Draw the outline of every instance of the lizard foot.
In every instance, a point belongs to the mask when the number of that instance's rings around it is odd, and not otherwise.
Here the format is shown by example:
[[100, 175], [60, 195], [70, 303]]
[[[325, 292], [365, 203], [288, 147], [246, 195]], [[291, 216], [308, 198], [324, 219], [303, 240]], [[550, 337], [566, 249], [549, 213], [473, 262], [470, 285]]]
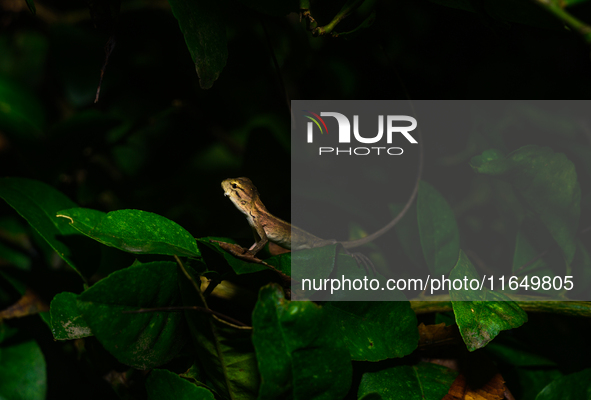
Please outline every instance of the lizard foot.
[[367, 273], [371, 272], [374, 276], [375, 278], [378, 274], [378, 272], [370, 258], [365, 255], [364, 254], [359, 252], [354, 252], [356, 253], [349, 253], [354, 259], [357, 263], [360, 266], [364, 268]]
[[229, 253], [235, 257], [244, 261], [263, 265], [279, 274], [284, 281], [289, 285], [291, 281], [291, 277], [287, 275], [273, 266], [258, 258], [254, 255], [248, 250], [238, 245], [230, 243], [220, 241], [216, 240], [210, 240], [210, 242], [216, 243], [225, 251]]

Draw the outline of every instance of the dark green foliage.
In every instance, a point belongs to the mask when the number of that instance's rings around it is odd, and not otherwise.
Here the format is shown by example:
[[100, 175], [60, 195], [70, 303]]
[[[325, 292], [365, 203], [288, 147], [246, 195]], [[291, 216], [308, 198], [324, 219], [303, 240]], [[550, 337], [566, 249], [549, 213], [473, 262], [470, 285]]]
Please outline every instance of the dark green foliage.
[[[231, 256], [214, 239], [249, 247], [253, 242], [249, 225], [224, 196], [218, 183], [231, 176], [249, 176], [256, 183], [270, 212], [289, 221], [290, 116], [285, 99], [584, 98], [591, 94], [589, 0], [547, 1], [296, 1], [249, 0], [87, 1], [20, 0], [0, 3], [0, 361], [0, 398], [20, 400], [67, 399], [405, 399], [441, 399], [472, 360], [495, 367], [518, 400], [589, 399], [591, 317], [588, 302], [524, 302], [530, 296], [566, 300], [588, 294], [591, 283], [591, 149], [585, 124], [570, 115], [568, 107], [550, 112], [541, 105], [516, 110], [529, 116], [538, 132], [511, 131], [512, 112], [492, 118], [468, 110], [463, 117], [474, 129], [463, 136], [425, 135], [425, 171], [416, 203], [392, 232], [360, 250], [374, 261], [381, 286], [390, 278], [388, 265], [400, 265], [405, 278], [420, 274], [461, 279], [505, 278], [505, 290], [439, 290], [433, 308], [448, 313], [419, 315], [431, 288], [420, 297], [408, 299], [403, 291], [385, 291], [376, 302], [356, 301], [356, 292], [325, 302], [297, 301], [285, 279], [297, 262], [307, 278], [327, 279], [345, 273], [361, 278], [370, 274], [338, 245], [275, 255], [270, 247], [256, 255], [282, 273]], [[352, 210], [372, 223], [343, 219], [342, 231], [369, 232], [400, 211], [417, 164], [412, 159], [400, 170], [375, 171], [388, 184], [400, 188], [400, 197], [368, 209]], [[524, 278], [577, 276], [573, 291], [530, 289]], [[418, 324], [444, 320], [456, 336], [443, 343], [419, 333]], [[338, 197], [316, 198], [300, 193], [321, 216], [323, 207], [339, 209]], [[447, 358], [459, 371], [422, 360]], [[435, 127], [458, 124], [442, 116]], [[508, 287], [509, 277], [518, 278], [516, 287]], [[100, 99], [94, 104], [101, 75]]]

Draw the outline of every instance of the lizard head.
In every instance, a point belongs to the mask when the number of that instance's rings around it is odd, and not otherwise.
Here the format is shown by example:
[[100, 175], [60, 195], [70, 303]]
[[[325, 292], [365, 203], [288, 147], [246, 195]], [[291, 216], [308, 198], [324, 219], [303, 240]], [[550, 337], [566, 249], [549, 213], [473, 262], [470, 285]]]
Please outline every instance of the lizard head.
[[229, 178], [223, 181], [221, 185], [224, 191], [224, 195], [229, 197], [236, 207], [243, 213], [247, 214], [253, 206], [259, 195], [257, 189], [249, 178], [243, 177], [237, 178]]

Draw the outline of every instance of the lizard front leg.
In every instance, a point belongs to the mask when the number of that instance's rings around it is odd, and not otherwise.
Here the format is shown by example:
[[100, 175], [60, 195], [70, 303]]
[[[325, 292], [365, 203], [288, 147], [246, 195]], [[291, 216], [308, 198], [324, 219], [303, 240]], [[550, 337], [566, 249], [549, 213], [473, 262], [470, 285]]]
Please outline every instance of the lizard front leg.
[[[255, 262], [260, 261], [255, 256], [266, 244], [269, 240], [263, 226], [253, 214], [249, 215], [248, 221], [251, 227], [255, 241], [251, 247], [247, 249], [235, 244], [226, 243], [221, 247], [231, 254], [246, 261]], [[221, 245], [222, 242], [214, 241]]]
[[210, 240], [210, 242], [217, 243], [222, 249], [236, 257], [242, 260], [249, 262], [263, 265], [279, 274], [284, 282], [288, 287], [291, 282], [291, 277], [269, 264], [264, 261], [259, 259], [249, 252], [240, 246], [235, 244], [220, 241], [216, 240]]
[[256, 216], [250, 213], [249, 223], [252, 229], [255, 240], [255, 243], [248, 249], [248, 253], [254, 256], [261, 250], [262, 250], [269, 240], [265, 231], [264, 227], [261, 223]]

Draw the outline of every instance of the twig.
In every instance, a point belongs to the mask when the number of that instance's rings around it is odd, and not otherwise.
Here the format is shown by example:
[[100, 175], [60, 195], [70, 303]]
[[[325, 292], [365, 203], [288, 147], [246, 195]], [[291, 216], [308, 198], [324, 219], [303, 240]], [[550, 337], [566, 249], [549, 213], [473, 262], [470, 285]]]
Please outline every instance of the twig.
[[94, 103], [98, 103], [101, 88], [105, 71], [108, 63], [109, 58], [111, 54], [114, 49], [116, 43], [116, 39], [113, 33], [109, 38], [104, 48], [105, 52], [105, 58], [104, 63], [101, 69], [100, 77], [99, 82], [96, 93]]
[[191, 310], [201, 312], [212, 315], [214, 315], [231, 323], [240, 326], [246, 327], [247, 325], [231, 317], [225, 315], [216, 311], [207, 308], [196, 306], [177, 306], [173, 307], [163, 307], [143, 309], [136, 310], [130, 311], [123, 311], [124, 314], [130, 314], [147, 313], [164, 311], [169, 312], [177, 312], [187, 310]]
[[[530, 301], [532, 297], [517, 295], [506, 294], [509, 298], [517, 303], [525, 312], [539, 312], [573, 316], [591, 317], [591, 302], [579, 301]], [[411, 308], [418, 314], [453, 311], [452, 304], [448, 294], [439, 296], [431, 296], [437, 301], [432, 301], [410, 300]]]

